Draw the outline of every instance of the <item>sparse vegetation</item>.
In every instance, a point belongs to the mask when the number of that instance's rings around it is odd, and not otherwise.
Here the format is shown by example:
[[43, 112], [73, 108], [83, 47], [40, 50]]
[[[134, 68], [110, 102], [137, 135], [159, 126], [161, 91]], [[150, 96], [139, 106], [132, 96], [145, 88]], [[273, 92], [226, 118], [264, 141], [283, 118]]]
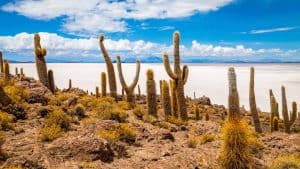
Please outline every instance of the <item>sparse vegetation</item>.
[[210, 134], [203, 134], [202, 136], [201, 134], [200, 140], [200, 144], [205, 144], [209, 142], [211, 142], [215, 140], [215, 136]]
[[281, 156], [270, 162], [269, 167], [269, 169], [299, 169], [300, 167], [300, 155], [283, 155], [285, 156]]
[[109, 141], [123, 141], [128, 143], [132, 143], [135, 142], [136, 136], [136, 132], [128, 123], [125, 123], [121, 124], [116, 124], [110, 127], [110, 129], [106, 130], [102, 130], [99, 132], [99, 136], [103, 138], [108, 140]]

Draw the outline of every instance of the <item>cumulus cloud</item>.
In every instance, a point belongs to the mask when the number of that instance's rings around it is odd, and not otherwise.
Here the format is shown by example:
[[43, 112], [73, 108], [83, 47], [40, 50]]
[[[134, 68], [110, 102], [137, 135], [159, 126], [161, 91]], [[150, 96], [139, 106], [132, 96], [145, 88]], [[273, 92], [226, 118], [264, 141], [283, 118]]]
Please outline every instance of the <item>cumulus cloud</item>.
[[218, 10], [219, 8], [232, 2], [234, 0], [209, 0], [211, 1], [203, 0], [174, 0], [171, 2], [168, 0], [127, 0], [123, 1], [99, 0], [87, 0], [83, 2], [82, 0], [67, 0], [63, 1], [59, 0], [20, 0], [13, 3], [8, 3], [1, 7], [2, 10], [9, 12], [15, 12], [19, 14], [30, 18], [44, 20], [48, 20], [60, 17], [64, 17], [65, 21], [62, 26], [67, 32], [81, 34], [85, 33], [94, 34], [104, 31], [109, 32], [123, 32], [127, 30], [127, 26], [126, 19], [135, 19], [140, 20], [151, 19], [178, 18], [191, 16], [199, 12], [206, 12]]
[[[181, 45], [181, 56], [186, 57], [251, 57], [270, 56], [274, 57], [278, 56], [282, 57], [299, 55], [299, 50], [283, 50], [278, 48], [264, 49], [258, 49], [248, 48], [242, 45], [230, 46], [221, 46], [219, 45], [215, 46], [211, 44], [203, 44], [193, 39], [190, 46]], [[82, 57], [101, 56], [99, 49], [99, 40], [95, 38], [79, 38], [75, 39], [62, 37], [54, 33], [40, 32], [42, 46], [48, 50], [48, 55], [53, 57], [64, 56], [77, 56]], [[161, 56], [163, 52], [167, 51], [171, 57], [172, 56], [173, 48], [172, 44], [162, 44], [140, 40], [135, 41], [131, 41], [127, 39], [112, 40], [107, 38], [104, 42], [107, 49], [113, 57], [119, 54], [123, 57], [139, 57], [137, 58], [152, 56]], [[33, 34], [25, 33], [20, 33], [14, 36], [0, 36], [0, 50], [10, 53], [28, 55], [33, 53]]]

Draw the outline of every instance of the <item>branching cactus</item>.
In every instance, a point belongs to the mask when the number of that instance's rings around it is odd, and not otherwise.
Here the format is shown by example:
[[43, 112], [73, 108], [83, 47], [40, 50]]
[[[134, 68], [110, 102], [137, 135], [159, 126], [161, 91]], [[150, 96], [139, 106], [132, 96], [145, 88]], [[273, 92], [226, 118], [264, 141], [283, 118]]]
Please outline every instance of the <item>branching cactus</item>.
[[2, 51], [0, 51], [0, 70], [2, 74], [4, 71], [3, 62], [3, 58]]
[[147, 102], [148, 114], [157, 117], [157, 110], [156, 93], [156, 88], [155, 83], [153, 70], [149, 69], [146, 74], [147, 76], [147, 80], [146, 84], [147, 90]]
[[178, 110], [177, 98], [176, 93], [176, 84], [174, 80], [170, 80], [170, 86], [171, 94], [171, 98], [172, 112], [174, 117], [178, 118], [178, 113], [179, 115]]
[[99, 40], [100, 38], [100, 48], [102, 52], [104, 59], [106, 63], [106, 65], [108, 77], [110, 92], [110, 96], [116, 99], [117, 101], [117, 90], [115, 74], [114, 68], [111, 60], [105, 47], [103, 42], [105, 37], [103, 36], [105, 35], [101, 34]]
[[170, 97], [169, 86], [167, 82], [168, 81], [163, 81], [162, 84], [162, 102], [165, 115], [165, 118], [168, 119], [168, 117], [172, 115], [171, 108], [171, 102]]
[[102, 97], [106, 97], [107, 93], [106, 95], [106, 74], [107, 73], [103, 72], [101, 74], [101, 89]]
[[185, 64], [183, 67], [183, 69], [181, 69], [180, 62], [179, 45], [180, 41], [180, 37], [179, 32], [175, 32], [174, 35], [173, 39], [174, 47], [174, 72], [172, 69], [169, 62], [169, 58], [167, 53], [165, 53], [163, 57], [164, 65], [166, 71], [169, 76], [175, 81], [176, 85], [176, 91], [177, 99], [178, 109], [180, 113], [180, 117], [184, 120], [186, 120], [188, 119], [186, 103], [185, 101], [184, 86], [187, 80], [188, 76], [188, 68]]
[[255, 95], [254, 86], [254, 69], [252, 66], [250, 69], [250, 78], [249, 97], [250, 111], [252, 115], [253, 120], [255, 129], [256, 132], [261, 133], [262, 133], [262, 130], [259, 117], [256, 105]]
[[130, 106], [133, 106], [135, 102], [134, 91], [135, 88], [138, 82], [140, 70], [140, 62], [138, 59], [136, 62], [136, 72], [135, 77], [133, 81], [129, 86], [127, 85], [123, 75], [121, 62], [120, 57], [121, 56], [117, 56], [117, 67], [118, 69], [120, 82], [126, 93], [126, 101], [132, 105]]
[[55, 85], [53, 72], [54, 71], [50, 70], [48, 72], [48, 78], [50, 91], [54, 94], [55, 94]]
[[41, 47], [40, 42], [40, 38], [39, 34], [35, 34], [34, 37], [35, 58], [36, 66], [38, 74], [39, 79], [42, 84], [48, 88], [50, 87], [48, 79], [47, 69], [46, 60], [45, 62], [45, 57], [47, 54], [47, 50]]
[[4, 65], [3, 63], [4, 67], [4, 73], [5, 81], [9, 81], [10, 77], [10, 71], [9, 62], [6, 60], [4, 60]]
[[297, 115], [297, 106], [296, 102], [293, 102], [292, 107], [292, 111], [290, 115], [290, 117], [288, 111], [286, 95], [285, 88], [284, 86], [281, 87], [282, 97], [282, 112], [284, 125], [285, 131], [286, 133], [290, 133], [290, 128], [293, 124], [296, 119]]
[[6, 94], [2, 86], [0, 84], [0, 106], [6, 106], [10, 104], [11, 102], [12, 104], [12, 101], [10, 97]]
[[236, 75], [235, 71], [233, 67], [230, 67], [228, 71], [229, 88], [228, 105], [228, 117], [230, 120], [233, 119], [239, 119], [240, 117], [239, 97], [238, 90], [237, 91]]

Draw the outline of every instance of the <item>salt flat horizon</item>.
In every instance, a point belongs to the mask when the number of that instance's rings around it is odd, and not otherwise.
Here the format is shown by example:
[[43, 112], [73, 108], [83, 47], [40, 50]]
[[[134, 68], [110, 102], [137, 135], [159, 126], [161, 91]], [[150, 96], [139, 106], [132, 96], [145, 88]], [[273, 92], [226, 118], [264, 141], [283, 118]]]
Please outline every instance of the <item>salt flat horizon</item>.
[[[252, 65], [255, 69], [255, 87], [257, 107], [264, 111], [270, 112], [269, 97], [269, 89], [272, 89], [281, 106], [281, 93], [280, 89], [282, 84], [286, 87], [288, 106], [291, 108], [292, 101], [300, 101], [300, 63], [186, 63], [189, 67], [189, 78], [187, 83], [185, 86], [185, 94], [193, 98], [194, 91], [196, 94], [196, 98], [204, 95], [209, 97], [213, 104], [221, 104], [227, 106], [228, 87], [227, 74], [228, 67], [233, 66], [235, 67], [237, 75], [237, 79], [240, 101], [240, 106], [244, 105], [247, 110], [249, 109], [248, 97], [249, 86], [250, 68]], [[47, 63], [48, 69], [52, 69], [54, 73], [55, 83], [60, 89], [67, 88], [69, 79], [72, 79], [73, 86], [94, 92], [96, 86], [100, 86], [100, 72], [106, 72], [105, 63]], [[145, 93], [146, 75], [147, 69], [153, 69], [157, 87], [157, 94], [159, 94], [159, 80], [168, 80], [169, 78], [165, 71], [162, 63], [141, 63], [141, 69], [139, 83], [142, 93]], [[11, 70], [16, 69], [14, 67], [23, 68], [26, 75], [32, 77], [37, 78], [35, 63], [11, 63]], [[122, 66], [124, 75], [127, 83], [130, 83], [135, 73], [135, 63], [124, 63]], [[118, 93], [121, 93], [121, 87], [120, 85], [116, 67], [115, 68], [117, 80]]]

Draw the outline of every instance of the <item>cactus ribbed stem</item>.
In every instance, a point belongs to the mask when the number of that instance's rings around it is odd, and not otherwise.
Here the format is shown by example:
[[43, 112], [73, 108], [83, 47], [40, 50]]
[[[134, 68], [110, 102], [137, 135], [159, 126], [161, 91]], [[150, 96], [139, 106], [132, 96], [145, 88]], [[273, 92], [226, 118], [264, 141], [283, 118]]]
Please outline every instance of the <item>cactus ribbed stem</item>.
[[293, 102], [292, 107], [292, 111], [289, 117], [288, 110], [286, 96], [285, 87], [283, 86], [281, 87], [282, 97], [282, 111], [283, 119], [285, 130], [286, 133], [290, 133], [290, 128], [293, 124], [296, 119], [297, 115], [297, 106], [296, 102]]
[[49, 69], [48, 74], [49, 88], [52, 93], [54, 94], [55, 92], [55, 85], [53, 72], [54, 71], [50, 70]]
[[254, 69], [252, 66], [250, 69], [250, 78], [249, 97], [250, 111], [252, 115], [254, 125], [255, 129], [256, 132], [261, 133], [262, 133], [262, 130], [257, 109], [256, 104], [255, 96], [254, 85]]
[[103, 72], [101, 74], [101, 87], [102, 97], [106, 97], [107, 93], [106, 95], [106, 82], [107, 84], [106, 79], [106, 74], [107, 73]]
[[174, 70], [173, 72], [169, 62], [169, 58], [166, 52], [163, 57], [164, 65], [166, 71], [169, 76], [175, 81], [176, 85], [176, 91], [177, 99], [178, 111], [179, 109], [181, 119], [186, 120], [188, 119], [186, 104], [185, 99], [184, 90], [184, 86], [187, 80], [188, 76], [188, 67], [185, 65], [181, 70], [180, 63], [180, 54], [179, 50], [180, 42], [180, 37], [179, 32], [175, 32], [173, 37], [174, 51]]
[[134, 90], [138, 82], [140, 70], [140, 62], [138, 59], [136, 62], [136, 72], [135, 77], [133, 81], [129, 86], [127, 85], [123, 75], [121, 62], [120, 57], [121, 56], [117, 56], [117, 67], [118, 69], [120, 82], [126, 93], [126, 101], [132, 105], [133, 105], [135, 101], [134, 94]]
[[10, 77], [10, 71], [9, 62], [6, 60], [4, 60], [4, 73], [5, 81], [9, 81]]
[[149, 69], [146, 74], [147, 76], [147, 80], [146, 84], [147, 90], [147, 102], [148, 114], [157, 117], [157, 110], [156, 93], [156, 87], [155, 83], [153, 70]]
[[235, 71], [233, 67], [230, 67], [228, 71], [229, 89], [228, 106], [228, 117], [230, 120], [233, 119], [239, 119], [240, 117], [239, 97], [239, 96], [237, 88], [236, 77]]
[[2, 51], [0, 51], [0, 69], [1, 73], [4, 73], [4, 66], [3, 68], [4, 64], [3, 66], [4, 62], [3, 64], [3, 58]]
[[42, 84], [48, 88], [50, 87], [48, 79], [47, 65], [46, 64], [45, 57], [47, 54], [47, 53], [46, 49], [42, 48], [40, 44], [40, 38], [39, 34], [35, 34], [34, 37], [35, 58], [36, 66], [38, 74], [39, 79]]
[[99, 91], [99, 87], [96, 87], [95, 90], [95, 94], [96, 98], [99, 98], [100, 96]]
[[174, 80], [170, 80], [170, 84], [171, 98], [172, 112], [174, 117], [178, 118], [179, 114], [178, 109], [177, 99], [176, 92], [176, 84]]
[[23, 68], [20, 68], [20, 75], [23, 76], [24, 76]]
[[173, 115], [172, 114], [171, 109], [171, 102], [170, 97], [169, 86], [167, 82], [168, 81], [163, 81], [162, 84], [162, 102], [165, 115], [166, 120], [169, 116]]
[[111, 60], [105, 47], [103, 42], [104, 40], [104, 35], [101, 34], [99, 38], [99, 42], [100, 48], [102, 52], [106, 65], [108, 77], [109, 86], [110, 90], [110, 96], [116, 99], [117, 101], [117, 90], [115, 74], [114, 68]]
[[[273, 120], [272, 120], [276, 115], [276, 108], [277, 104], [274, 96], [271, 96], [271, 105], [270, 120], [270, 124], [271, 132], [274, 131], [274, 127]], [[277, 117], [278, 119], [278, 116]]]
[[196, 106], [194, 110], [195, 116], [196, 121], [197, 120], [201, 120], [200, 115], [200, 111], [198, 106]]
[[72, 88], [72, 81], [73, 80], [69, 79], [69, 88], [67, 89], [71, 90]]
[[19, 68], [15, 67], [15, 74], [16, 76], [20, 73], [18, 73], [18, 69]]

